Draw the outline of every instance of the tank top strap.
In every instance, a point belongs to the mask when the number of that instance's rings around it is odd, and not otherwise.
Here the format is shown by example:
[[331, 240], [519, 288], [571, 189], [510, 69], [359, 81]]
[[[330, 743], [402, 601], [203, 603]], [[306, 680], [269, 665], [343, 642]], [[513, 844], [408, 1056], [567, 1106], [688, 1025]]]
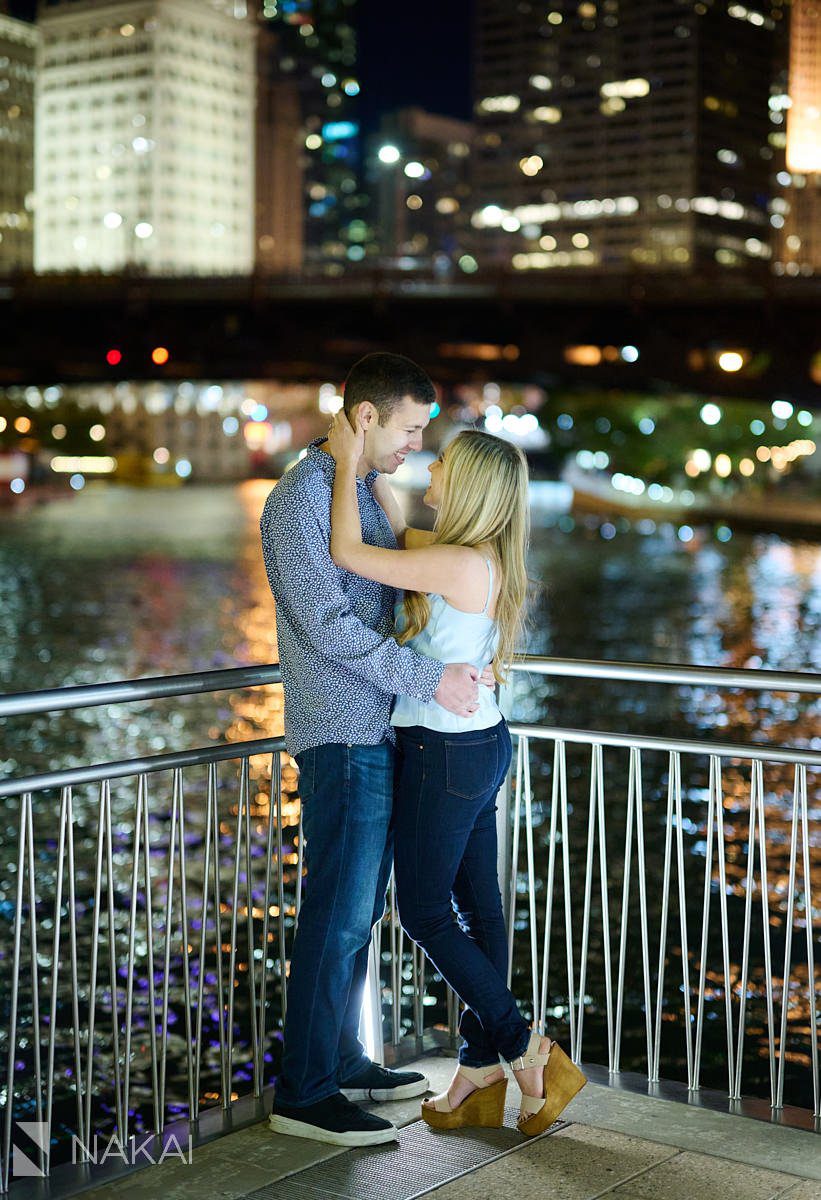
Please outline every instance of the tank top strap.
[[489, 557], [485, 559], [489, 575], [489, 582], [487, 598], [481, 615], [487, 615], [493, 592], [493, 582], [494, 584], [493, 568], [491, 559]]

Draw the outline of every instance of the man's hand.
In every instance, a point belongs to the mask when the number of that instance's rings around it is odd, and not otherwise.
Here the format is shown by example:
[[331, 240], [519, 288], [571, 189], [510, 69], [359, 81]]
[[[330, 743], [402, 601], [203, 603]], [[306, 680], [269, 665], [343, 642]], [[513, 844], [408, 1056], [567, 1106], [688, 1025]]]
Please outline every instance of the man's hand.
[[492, 665], [487, 665], [483, 670], [479, 678], [480, 684], [490, 689], [495, 689], [496, 685], [496, 680]]
[[442, 706], [458, 716], [470, 716], [478, 710], [478, 690], [479, 672], [473, 667], [467, 664], [447, 664], [434, 698]]

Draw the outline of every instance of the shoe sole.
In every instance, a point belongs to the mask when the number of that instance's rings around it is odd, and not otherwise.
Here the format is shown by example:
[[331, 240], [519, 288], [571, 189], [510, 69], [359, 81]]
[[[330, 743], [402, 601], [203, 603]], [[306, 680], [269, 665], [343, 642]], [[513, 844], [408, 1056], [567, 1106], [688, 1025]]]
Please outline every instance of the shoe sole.
[[426, 1078], [422, 1080], [392, 1088], [378, 1089], [363, 1089], [341, 1088], [342, 1094], [348, 1099], [355, 1102], [375, 1102], [379, 1103], [413, 1098], [425, 1094], [430, 1088], [429, 1082]]
[[269, 1118], [269, 1124], [272, 1131], [283, 1135], [308, 1139], [334, 1145], [349, 1147], [357, 1147], [383, 1144], [397, 1140], [398, 1130], [391, 1125], [388, 1129], [369, 1131], [334, 1131], [286, 1117], [273, 1114]]

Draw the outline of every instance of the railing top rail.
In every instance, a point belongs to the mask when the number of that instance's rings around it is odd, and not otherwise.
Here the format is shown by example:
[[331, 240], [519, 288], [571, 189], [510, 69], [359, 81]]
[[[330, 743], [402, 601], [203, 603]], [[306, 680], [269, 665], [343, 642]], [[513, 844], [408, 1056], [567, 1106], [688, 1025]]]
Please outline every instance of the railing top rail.
[[513, 671], [604, 680], [622, 680], [655, 683], [673, 683], [689, 685], [711, 685], [754, 690], [781, 691], [821, 695], [821, 672], [783, 672], [752, 668], [732, 669], [674, 664], [658, 664], [532, 656], [526, 656], [513, 664]]
[[44, 712], [58, 712], [113, 703], [123, 703], [185, 695], [204, 694], [229, 689], [281, 683], [280, 664], [267, 664], [166, 676], [69, 687], [0, 696], [0, 718]]
[[18, 779], [0, 780], [0, 799], [48, 789], [67, 787], [106, 780], [135, 776], [234, 759], [252, 755], [277, 753], [286, 749], [283, 737], [278, 737], [231, 743], [224, 743], [182, 751], [96, 764], [24, 777]]
[[776, 744], [716, 742], [676, 737], [662, 737], [629, 733], [617, 733], [604, 731], [512, 723], [509, 731], [514, 735], [532, 739], [638, 749], [668, 753], [693, 754], [715, 756], [723, 759], [742, 760], [746, 759], [807, 765], [811, 767], [821, 767], [821, 749], [806, 749]]
[[[114, 682], [0, 695], [0, 718], [43, 712], [58, 712], [113, 703], [125, 703], [183, 695], [204, 694], [222, 690], [281, 683], [280, 665], [275, 663]], [[789, 691], [808, 694], [821, 694], [821, 672], [782, 672], [759, 669], [730, 669], [674, 664], [658, 664], [536, 656], [526, 656], [512, 665], [514, 671], [584, 678], [692, 685], [711, 685], [756, 690]]]

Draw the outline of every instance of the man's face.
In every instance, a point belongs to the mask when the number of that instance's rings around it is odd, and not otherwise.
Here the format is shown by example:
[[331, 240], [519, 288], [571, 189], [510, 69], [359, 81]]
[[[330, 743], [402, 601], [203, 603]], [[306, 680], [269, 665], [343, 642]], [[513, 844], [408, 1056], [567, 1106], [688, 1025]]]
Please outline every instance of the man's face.
[[430, 421], [430, 405], [416, 402], [411, 396], [405, 396], [400, 404], [393, 411], [384, 425], [379, 425], [375, 411], [365, 434], [364, 456], [370, 468], [385, 474], [393, 474], [404, 461], [408, 454], [421, 449], [423, 432]]

